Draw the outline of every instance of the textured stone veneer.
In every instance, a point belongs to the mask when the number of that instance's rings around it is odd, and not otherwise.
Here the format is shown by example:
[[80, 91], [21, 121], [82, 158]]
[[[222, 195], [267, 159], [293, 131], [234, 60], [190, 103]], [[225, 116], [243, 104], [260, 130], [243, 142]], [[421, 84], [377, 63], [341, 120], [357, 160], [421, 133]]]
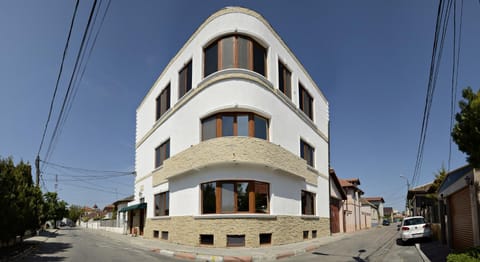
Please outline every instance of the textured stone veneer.
[[153, 238], [153, 231], [155, 230], [168, 232], [168, 242], [192, 246], [200, 246], [200, 234], [210, 234], [214, 235], [214, 243], [213, 247], [226, 247], [226, 239], [227, 235], [245, 235], [245, 247], [260, 247], [259, 238], [259, 234], [264, 233], [272, 233], [271, 245], [280, 245], [304, 241], [303, 236], [303, 231], [309, 231], [309, 239], [312, 239], [312, 230], [317, 230], [317, 237], [321, 237], [328, 236], [330, 232], [329, 228], [330, 223], [328, 218], [296, 216], [237, 216], [233, 215], [229, 216], [220, 215], [218, 216], [200, 216], [196, 217], [188, 216], [181, 216], [169, 217], [158, 219], [147, 219], [144, 234], [145, 238]]
[[183, 174], [212, 165], [221, 165], [238, 163], [243, 164], [260, 165], [283, 171], [289, 174], [304, 178], [310, 184], [317, 185], [317, 179], [319, 175], [315, 169], [309, 168], [305, 160], [293, 154], [280, 146], [261, 139], [249, 137], [221, 137], [208, 140], [187, 149], [164, 161], [161, 168], [153, 172], [153, 186], [159, 185], [172, 177]]

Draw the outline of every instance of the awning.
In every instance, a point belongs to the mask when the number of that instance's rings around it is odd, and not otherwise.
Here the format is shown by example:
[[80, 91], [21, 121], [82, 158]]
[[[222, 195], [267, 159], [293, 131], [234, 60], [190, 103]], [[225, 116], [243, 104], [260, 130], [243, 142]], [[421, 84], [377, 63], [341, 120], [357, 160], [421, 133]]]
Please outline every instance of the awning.
[[141, 203], [139, 204], [133, 205], [125, 207], [119, 210], [119, 212], [126, 212], [131, 210], [142, 209], [146, 209], [147, 207], [147, 203]]

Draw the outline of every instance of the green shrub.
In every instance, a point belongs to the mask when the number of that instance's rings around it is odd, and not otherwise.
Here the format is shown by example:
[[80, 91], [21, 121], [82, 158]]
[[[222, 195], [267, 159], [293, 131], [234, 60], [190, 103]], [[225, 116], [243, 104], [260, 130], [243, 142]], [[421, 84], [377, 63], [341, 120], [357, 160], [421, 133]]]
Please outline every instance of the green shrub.
[[447, 258], [447, 262], [473, 262], [480, 261], [480, 247], [474, 247], [476, 248], [471, 248], [464, 251], [460, 253], [453, 253], [448, 255]]

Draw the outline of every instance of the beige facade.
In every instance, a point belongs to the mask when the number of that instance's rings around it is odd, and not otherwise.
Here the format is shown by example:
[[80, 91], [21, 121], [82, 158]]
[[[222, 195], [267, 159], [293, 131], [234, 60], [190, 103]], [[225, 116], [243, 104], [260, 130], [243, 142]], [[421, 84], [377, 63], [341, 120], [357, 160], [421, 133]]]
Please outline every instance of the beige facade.
[[[323, 218], [303, 216], [272, 216], [268, 215], [264, 216], [260, 215], [256, 216], [248, 215], [243, 216], [221, 215], [213, 215], [211, 216], [200, 216], [196, 217], [188, 216], [182, 216], [154, 219], [147, 219], [144, 238], [154, 238], [154, 231], [157, 231], [160, 240], [163, 232], [168, 232], [168, 239], [164, 239], [169, 242], [192, 246], [200, 246], [200, 235], [213, 235], [214, 239], [212, 247], [227, 247], [227, 235], [245, 235], [245, 247], [260, 247], [259, 234], [271, 234], [271, 245], [279, 245], [299, 242], [317, 237], [324, 237], [330, 235], [329, 222], [329, 218]], [[304, 231], [308, 231], [308, 237], [304, 240]]]
[[360, 198], [363, 193], [364, 192], [357, 187], [361, 184], [358, 178], [356, 179], [340, 179], [340, 182], [347, 195], [347, 200], [343, 202], [344, 216], [344, 232], [352, 232], [363, 229], [362, 224], [362, 220], [361, 205]]

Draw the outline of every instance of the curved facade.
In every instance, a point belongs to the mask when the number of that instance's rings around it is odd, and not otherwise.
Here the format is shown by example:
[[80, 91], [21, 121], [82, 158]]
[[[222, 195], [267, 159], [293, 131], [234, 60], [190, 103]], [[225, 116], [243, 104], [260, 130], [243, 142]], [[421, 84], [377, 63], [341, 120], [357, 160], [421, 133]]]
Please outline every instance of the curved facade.
[[300, 63], [264, 18], [254, 11], [237, 7], [229, 7], [216, 12], [205, 21], [169, 63], [137, 109], [135, 203], [147, 202], [146, 209], [133, 210], [129, 215], [131, 229], [136, 227], [147, 237], [195, 246], [204, 245], [217, 247], [234, 246], [256, 247], [265, 244], [275, 245], [290, 243], [329, 234], [328, 102]]

